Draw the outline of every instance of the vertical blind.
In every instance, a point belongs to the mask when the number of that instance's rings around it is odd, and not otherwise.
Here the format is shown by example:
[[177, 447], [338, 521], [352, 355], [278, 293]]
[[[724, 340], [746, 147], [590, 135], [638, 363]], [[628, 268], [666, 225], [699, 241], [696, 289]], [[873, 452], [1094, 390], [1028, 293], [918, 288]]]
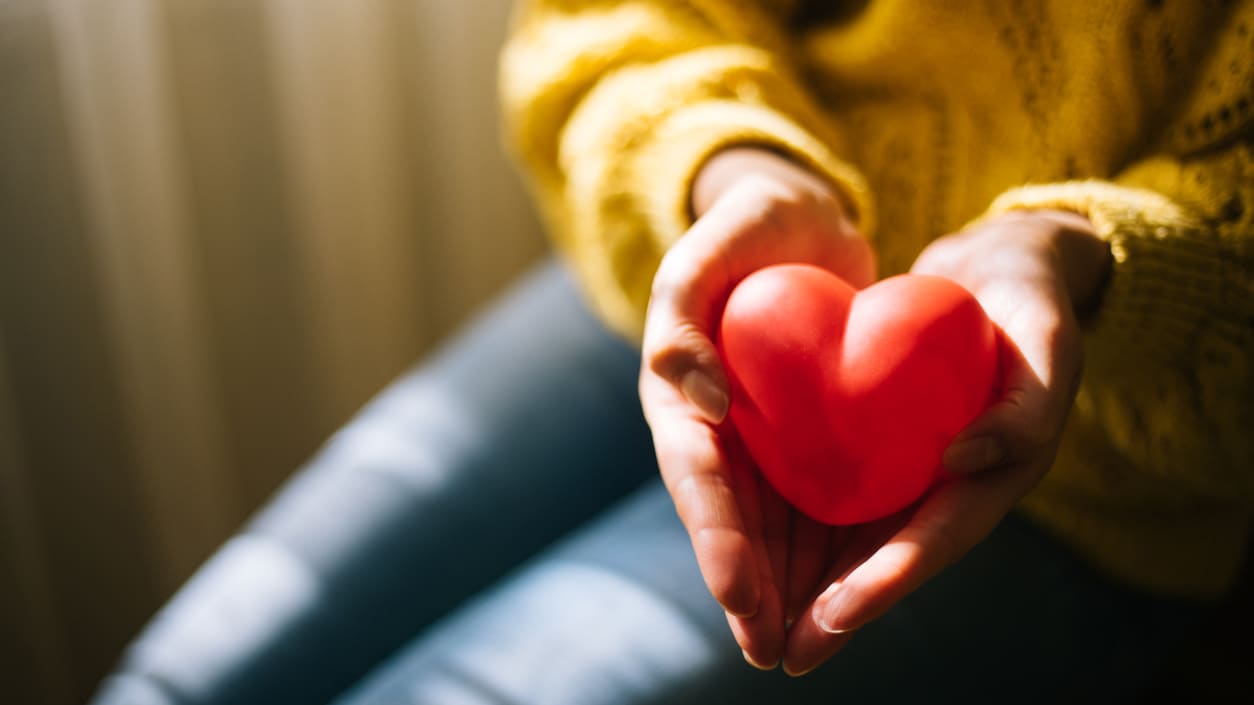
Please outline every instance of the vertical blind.
[[146, 618], [337, 425], [543, 252], [543, 240], [514, 173], [500, 153], [495, 98], [496, 54], [507, 24], [509, 0], [0, 0], [0, 654], [18, 682], [5, 695], [25, 703], [79, 702]]

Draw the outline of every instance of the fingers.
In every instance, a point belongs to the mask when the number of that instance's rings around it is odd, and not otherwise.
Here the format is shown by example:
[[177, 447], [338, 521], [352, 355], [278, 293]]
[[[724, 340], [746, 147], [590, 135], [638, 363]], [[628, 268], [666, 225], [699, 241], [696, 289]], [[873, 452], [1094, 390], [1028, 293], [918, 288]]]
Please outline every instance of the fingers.
[[836, 634], [827, 633], [817, 627], [811, 619], [803, 619], [795, 623], [790, 633], [782, 668], [788, 676], [798, 677], [807, 674], [841, 651], [856, 636], [854, 631]]
[[1003, 387], [1000, 399], [958, 436], [944, 454], [943, 465], [953, 473], [971, 473], [1015, 463], [1036, 462], [1040, 457], [1051, 455], [1075, 396], [1082, 364], [1082, 347], [1072, 303], [1071, 260], [1092, 264], [1085, 279], [1098, 278], [1109, 248], [1071, 221], [1085, 219], [1064, 213], [1062, 220], [1047, 214], [1024, 212], [1007, 216], [935, 241], [916, 260], [912, 271], [950, 277], [974, 293], [991, 319], [999, 326], [1002, 340]]
[[646, 332], [643, 352], [648, 369], [678, 391], [707, 422], [718, 424], [724, 420], [729, 408], [729, 385], [710, 334], [708, 321], [698, 319], [686, 311], [683, 302], [673, 302], [664, 298], [654, 297]]
[[[862, 555], [858, 546], [876, 533], [868, 525], [856, 527], [857, 540], [844, 548], [825, 581], [830, 585], [812, 602], [812, 609], [793, 624], [785, 651], [784, 669], [794, 675], [810, 670], [845, 646], [853, 633], [891, 608], [983, 540], [1049, 468], [1078, 387], [1082, 360], [1082, 348], [1068, 290], [1075, 288], [1061, 276], [1053, 241], [1046, 231], [1036, 232], [1030, 220], [987, 227], [936, 241], [916, 263], [915, 272], [929, 272], [954, 279], [972, 291], [998, 327], [1003, 346], [1001, 384], [997, 400], [958, 436], [941, 459], [949, 471], [970, 475], [939, 486], [916, 507], [903, 514], [904, 523], [870, 541], [874, 549]], [[845, 571], [838, 568], [852, 556], [857, 556]], [[798, 588], [790, 585], [789, 601]], [[998, 472], [979, 472], [996, 466]]]
[[[786, 638], [783, 617], [782, 603], [777, 590], [770, 590], [761, 600], [758, 611], [750, 616], [738, 616], [728, 613], [728, 624], [734, 638], [741, 647], [745, 660], [756, 668], [764, 670], [771, 670], [778, 664], [783, 654]], [[764, 581], [770, 577], [763, 575]]]
[[[736, 479], [737, 495], [741, 500], [742, 512], [753, 543], [756, 564], [762, 592], [757, 612], [747, 617], [728, 614], [729, 625], [748, 662], [761, 670], [774, 668], [782, 656], [786, 637], [782, 596], [787, 588], [785, 584], [789, 535], [790, 507], [767, 484], [737, 444], [732, 444], [732, 459], [733, 475]], [[745, 506], [747, 500], [757, 500], [756, 506]], [[743, 487], [751, 482], [754, 487]]]
[[[834, 528], [829, 537], [827, 554], [823, 558], [824, 573], [820, 576], [819, 585], [828, 586], [839, 584], [850, 571], [870, 554], [890, 535], [901, 526], [902, 517], [892, 517], [865, 525]], [[790, 630], [782, 665], [786, 673], [793, 676], [799, 676], [809, 672], [841, 650], [853, 638], [854, 630], [833, 633], [820, 628], [814, 619], [814, 600], [808, 600], [804, 609]]]
[[943, 485], [926, 498], [904, 526], [816, 600], [813, 616], [814, 624], [825, 632], [838, 634], [856, 630], [878, 617], [949, 565], [961, 558], [993, 530], [1032, 483], [1032, 474], [1021, 467], [1006, 472], [990, 473]]
[[727, 614], [729, 627], [736, 641], [741, 647], [744, 658], [750, 665], [762, 670], [773, 670], [781, 660], [786, 642], [787, 636], [783, 623], [782, 603], [778, 591], [773, 590], [763, 596], [758, 612], [748, 618]]
[[1052, 456], [1078, 389], [1082, 364], [1082, 347], [1074, 320], [1066, 309], [1059, 307], [1054, 297], [1039, 292], [1019, 294], [1028, 299], [1018, 304], [1015, 315], [1007, 320], [1000, 335], [1003, 382], [999, 399], [966, 428], [945, 451], [941, 462], [950, 473], [965, 474], [1015, 464], [1036, 463], [1042, 458]]
[[845, 642], [844, 636], [878, 617], [983, 540], [1049, 467], [1078, 383], [1081, 355], [1073, 320], [1039, 291], [1037, 297], [1025, 296], [1014, 303], [1013, 314], [994, 318], [1003, 324], [1004, 384], [998, 401], [966, 429], [946, 452], [942, 462], [952, 471], [976, 471], [998, 466], [998, 472], [977, 474], [940, 486], [927, 497], [905, 525], [867, 558], [829, 587], [815, 602], [810, 625], [803, 620], [790, 642], [784, 662], [789, 670], [817, 663]]
[[787, 586], [790, 542], [791, 536], [791, 517], [794, 513], [791, 507], [769, 484], [756, 468], [747, 469], [756, 481], [759, 489], [758, 493], [762, 500], [762, 525], [763, 551], [775, 591], [781, 599], [787, 594]]
[[781, 206], [780, 201], [790, 197], [766, 179], [745, 178], [713, 206], [665, 255], [654, 278], [642, 351], [647, 368], [672, 385], [708, 420], [717, 424], [725, 417], [728, 405], [728, 385], [712, 338], [724, 301], [736, 283], [760, 267], [782, 262], [805, 262], [828, 268], [861, 287], [873, 279], [874, 260], [869, 246], [836, 209], [829, 213]]
[[642, 350], [645, 366], [676, 389], [711, 423], [720, 423], [727, 413], [728, 387], [712, 338], [719, 309], [738, 277], [732, 263], [743, 259], [730, 244], [727, 229], [709, 223], [719, 218], [717, 209], [699, 222], [666, 253], [653, 280]]
[[790, 545], [788, 549], [788, 572], [785, 605], [785, 618], [787, 623], [795, 623], [817, 593], [828, 566], [829, 547], [834, 538], [834, 528], [819, 523], [798, 512], [794, 512], [790, 532]]
[[660, 469], [679, 516], [689, 534], [697, 561], [708, 588], [715, 599], [731, 614], [746, 616], [757, 613], [761, 592], [761, 586], [752, 542], [741, 512], [726, 455], [714, 430], [694, 415], [682, 401], [647, 403], [651, 409], [648, 413]]
[[760, 267], [782, 262], [811, 263], [831, 270], [858, 286], [869, 284], [875, 273], [870, 247], [844, 218], [837, 202], [807, 201], [813, 194], [791, 192], [766, 178], [745, 177], [736, 181], [665, 255], [654, 278], [643, 340], [640, 396], [653, 436], [661, 473], [692, 541], [697, 561], [710, 592], [727, 610], [732, 628], [751, 662], [769, 667], [779, 660], [785, 638], [782, 597], [788, 575], [788, 510], [774, 494], [764, 495], [755, 482], [743, 482], [731, 466], [727, 449], [714, 428], [724, 421], [730, 404], [729, 385], [712, 336], [726, 298], [735, 284]]

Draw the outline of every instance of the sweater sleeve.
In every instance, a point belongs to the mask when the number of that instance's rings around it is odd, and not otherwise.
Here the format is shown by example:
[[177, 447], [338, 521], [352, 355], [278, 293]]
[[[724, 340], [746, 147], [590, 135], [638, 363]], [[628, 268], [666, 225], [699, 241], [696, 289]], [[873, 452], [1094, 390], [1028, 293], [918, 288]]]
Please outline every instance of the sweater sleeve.
[[[1147, 146], [1109, 179], [1026, 186], [1004, 193], [991, 205], [990, 214], [1024, 208], [1060, 208], [1087, 214], [1100, 237], [1108, 240], [1113, 258], [1112, 274], [1098, 310], [1086, 322], [1085, 373], [1071, 425], [1101, 430], [1107, 473], [1089, 468], [1091, 486], [1105, 488], [1108, 502], [1129, 489], [1115, 478], [1149, 473], [1172, 501], [1248, 513], [1254, 505], [1254, 275], [1254, 63], [1251, 59], [1254, 1], [1223, 6], [1224, 21], [1176, 22], [1174, 44], [1199, 47], [1190, 66], [1169, 71], [1151, 61], [1138, 66], [1136, 82], [1151, 100], [1141, 101], [1143, 115], [1131, 121], [1156, 126], [1146, 137]], [[1192, 6], [1175, 6], [1178, 15], [1193, 17]]]
[[784, 153], [822, 174], [853, 203], [862, 229], [871, 231], [873, 215], [862, 177], [837, 157], [841, 140], [792, 70], [785, 33], [788, 2], [534, 0], [520, 4], [502, 59], [501, 84], [507, 142], [526, 173], [557, 249], [573, 266], [593, 304], [611, 326], [627, 337], [639, 338], [653, 275], [665, 250], [691, 226], [690, 186], [704, 161], [719, 149], [738, 144], [755, 144]]
[[1254, 505], [1254, 265], [1254, 161], [1249, 142], [1241, 141], [1226, 148], [1194, 157], [1151, 157], [1132, 166], [1112, 182], [1090, 181], [1025, 187], [1005, 193], [992, 205], [991, 213], [1020, 208], [1061, 208], [1088, 215], [1099, 235], [1109, 242], [1115, 264], [1098, 312], [1086, 324], [1086, 371], [1076, 411], [1104, 429], [1109, 443], [1129, 467], [1153, 474], [1191, 495]]

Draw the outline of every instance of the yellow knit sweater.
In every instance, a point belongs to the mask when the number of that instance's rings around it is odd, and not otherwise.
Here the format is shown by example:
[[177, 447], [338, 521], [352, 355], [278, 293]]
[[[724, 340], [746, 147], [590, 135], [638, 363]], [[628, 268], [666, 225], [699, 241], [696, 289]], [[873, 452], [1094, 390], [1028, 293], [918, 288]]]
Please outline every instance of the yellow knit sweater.
[[689, 188], [704, 159], [727, 145], [753, 143], [784, 151], [826, 176], [855, 203], [886, 275], [905, 271], [928, 241], [984, 214], [1025, 207], [1064, 208], [1086, 214], [1113, 249], [1114, 270], [1099, 311], [1086, 324], [1086, 372], [1055, 466], [1020, 508], [1111, 577], [1166, 594], [1213, 597], [1230, 586], [1250, 534], [1254, 496], [1254, 2], [1168, 2], [1144, 0], [1031, 0], [954, 3], [941, 0], [685, 0], [535, 0], [522, 2], [501, 60], [508, 141], [526, 169], [554, 239], [608, 323], [628, 336], [639, 335], [652, 276], [663, 252], [689, 228]]

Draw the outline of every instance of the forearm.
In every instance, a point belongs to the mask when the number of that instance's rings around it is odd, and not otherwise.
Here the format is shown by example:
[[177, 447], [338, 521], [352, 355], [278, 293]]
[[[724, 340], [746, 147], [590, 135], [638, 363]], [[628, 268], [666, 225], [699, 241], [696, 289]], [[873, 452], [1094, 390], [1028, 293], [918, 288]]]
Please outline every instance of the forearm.
[[[860, 176], [837, 157], [841, 140], [788, 65], [786, 52], [771, 36], [783, 36], [782, 20], [748, 9], [756, 3], [729, 4], [715, 14], [716, 3], [590, 3], [584, 8], [560, 13], [538, 2], [516, 29], [503, 56], [502, 88], [505, 100], [506, 129], [512, 148], [529, 175], [555, 243], [574, 265], [597, 308], [612, 326], [631, 338], [640, 335], [652, 277], [663, 255], [691, 226], [696, 215], [690, 195], [702, 165], [726, 149], [758, 144], [841, 186], [866, 232], [874, 216]], [[592, 35], [591, 27], [579, 23], [596, 23], [596, 41], [556, 40], [569, 34]]]
[[704, 214], [717, 200], [743, 178], [756, 178], [771, 182], [791, 191], [799, 198], [809, 198], [824, 202], [830, 202], [840, 215], [856, 227], [861, 219], [857, 204], [852, 196], [846, 193], [844, 184], [833, 182], [815, 170], [789, 156], [761, 146], [747, 145], [736, 145], [717, 152], [702, 165], [694, 180], [690, 195], [690, 206], [694, 220]]
[[1249, 502], [1254, 496], [1254, 447], [1247, 426], [1254, 412], [1254, 278], [1254, 230], [1248, 217], [1232, 215], [1254, 211], [1254, 171], [1248, 145], [1240, 145], [1200, 160], [1154, 159], [1133, 167], [1115, 182], [1084, 182], [1025, 188], [1005, 194], [992, 209], [1003, 212], [1012, 208], [1068, 209], [1089, 217], [1098, 238], [1110, 247], [1109, 272], [1085, 324], [1086, 370], [1081, 395], [1081, 422], [1104, 430], [1106, 442], [1131, 469], [1165, 479], [1198, 496]]

